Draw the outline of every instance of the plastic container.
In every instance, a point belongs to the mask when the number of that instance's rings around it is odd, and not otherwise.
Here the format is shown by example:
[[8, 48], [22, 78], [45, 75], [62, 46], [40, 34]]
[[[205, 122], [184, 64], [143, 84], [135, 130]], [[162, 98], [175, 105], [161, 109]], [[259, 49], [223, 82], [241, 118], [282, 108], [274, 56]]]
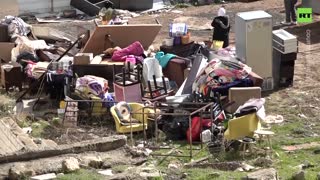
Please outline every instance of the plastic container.
[[203, 143], [206, 143], [211, 141], [211, 138], [212, 134], [210, 130], [206, 130], [202, 132], [201, 135], [201, 139]]
[[190, 42], [190, 37], [191, 35], [189, 31], [187, 34], [181, 37], [181, 42], [183, 45], [191, 43]]
[[163, 45], [168, 46], [173, 46], [174, 44], [174, 38], [166, 38], [165, 40], [164, 38]]

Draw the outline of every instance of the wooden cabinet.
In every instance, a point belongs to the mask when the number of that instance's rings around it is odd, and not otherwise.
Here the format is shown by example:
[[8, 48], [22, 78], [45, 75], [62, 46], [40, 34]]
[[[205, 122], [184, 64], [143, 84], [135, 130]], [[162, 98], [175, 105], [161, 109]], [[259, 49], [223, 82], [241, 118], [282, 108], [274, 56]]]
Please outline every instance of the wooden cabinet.
[[23, 73], [21, 65], [15, 62], [11, 62], [9, 63], [1, 64], [1, 84], [8, 92], [9, 88], [14, 86], [19, 88], [20, 92], [22, 89]]

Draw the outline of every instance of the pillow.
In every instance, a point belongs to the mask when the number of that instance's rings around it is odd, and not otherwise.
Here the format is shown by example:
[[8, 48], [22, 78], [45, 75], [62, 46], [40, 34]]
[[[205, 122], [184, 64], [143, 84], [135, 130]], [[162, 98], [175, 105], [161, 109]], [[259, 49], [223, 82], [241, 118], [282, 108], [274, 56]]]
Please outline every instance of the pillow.
[[132, 110], [131, 108], [126, 102], [122, 101], [118, 103], [115, 108], [115, 111], [119, 119], [124, 119], [129, 120], [130, 118], [130, 113]]

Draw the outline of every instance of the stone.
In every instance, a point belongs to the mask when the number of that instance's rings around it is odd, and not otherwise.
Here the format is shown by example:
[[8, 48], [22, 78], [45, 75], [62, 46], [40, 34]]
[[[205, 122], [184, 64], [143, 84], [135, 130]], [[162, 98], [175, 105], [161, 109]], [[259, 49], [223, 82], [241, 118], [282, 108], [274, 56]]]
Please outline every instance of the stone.
[[293, 174], [292, 176], [292, 180], [305, 180], [305, 172], [301, 170], [302, 171], [299, 171]]
[[32, 128], [30, 127], [24, 127], [26, 128], [22, 128], [23, 133], [27, 134], [31, 134], [32, 130]]
[[38, 145], [40, 148], [51, 149], [57, 148], [58, 146], [59, 145], [55, 142], [51, 140], [48, 139], [44, 139], [40, 142], [42, 143]]
[[168, 166], [168, 169], [180, 169], [182, 165], [180, 164], [182, 163], [176, 162], [170, 162]]
[[111, 169], [107, 169], [109, 170], [98, 171], [99, 174], [107, 176], [113, 176], [112, 170]]
[[274, 163], [273, 162], [270, 158], [259, 157], [261, 158], [257, 158], [254, 163], [255, 166], [262, 167], [272, 167], [270, 166]]
[[79, 169], [80, 169], [79, 163], [78, 159], [71, 157], [66, 159], [62, 162], [62, 168], [64, 172], [73, 172]]
[[10, 168], [9, 173], [9, 179], [22, 179], [24, 178], [33, 176], [36, 173], [31, 169], [24, 166], [26, 165], [18, 163], [16, 164], [12, 166], [14, 167]]
[[21, 134], [16, 137], [28, 148], [26, 149], [33, 150], [37, 150], [38, 148], [38, 147], [34, 141], [26, 134]]
[[267, 169], [263, 169], [247, 174], [247, 176], [241, 179], [246, 180], [278, 180], [277, 171], [273, 168], [269, 168]]
[[90, 167], [98, 169], [102, 167], [104, 163], [101, 158], [102, 157], [96, 156], [86, 156], [82, 158], [81, 157], [81, 162], [89, 166]]
[[241, 165], [244, 171], [248, 171], [246, 172], [253, 170], [254, 168], [254, 167], [245, 163], [241, 163], [243, 164]]
[[48, 173], [50, 174], [45, 174], [31, 177], [31, 180], [52, 180], [57, 178], [56, 174], [54, 173]]
[[102, 165], [102, 169], [108, 169], [112, 167], [112, 163], [108, 161], [104, 161]]
[[42, 139], [41, 138], [37, 138], [33, 140], [34, 142], [34, 143], [38, 144], [42, 144]]

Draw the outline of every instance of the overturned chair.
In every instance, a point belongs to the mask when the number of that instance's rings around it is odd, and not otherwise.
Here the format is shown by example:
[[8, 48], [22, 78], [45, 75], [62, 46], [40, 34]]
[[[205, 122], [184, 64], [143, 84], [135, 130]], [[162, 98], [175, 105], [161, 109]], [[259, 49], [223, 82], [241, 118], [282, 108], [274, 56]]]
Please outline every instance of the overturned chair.
[[148, 117], [148, 113], [149, 113], [147, 109], [144, 109], [144, 105], [143, 104], [135, 103], [130, 103], [120, 102], [116, 105], [110, 108], [110, 110], [115, 122], [116, 127], [116, 131], [119, 133], [126, 133], [142, 131], [147, 128]]
[[225, 139], [228, 140], [237, 140], [241, 139], [245, 137], [253, 137], [254, 133], [257, 129], [260, 129], [261, 125], [258, 117], [255, 112], [250, 114], [246, 115], [236, 118], [229, 120], [228, 125], [228, 127], [224, 134]]

